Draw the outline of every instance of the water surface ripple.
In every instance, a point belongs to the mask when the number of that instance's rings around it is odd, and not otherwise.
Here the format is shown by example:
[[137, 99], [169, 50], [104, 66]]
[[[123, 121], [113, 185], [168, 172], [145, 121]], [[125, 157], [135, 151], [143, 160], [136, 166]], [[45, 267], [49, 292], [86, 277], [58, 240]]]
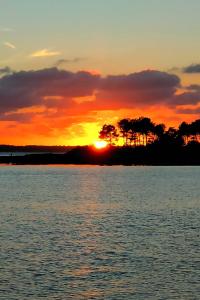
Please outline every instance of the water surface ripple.
[[198, 300], [200, 293], [200, 241], [199, 237], [200, 203], [200, 167], [149, 167], [51, 166], [5, 166], [0, 168], [0, 239], [1, 243], [0, 262], [0, 299], [5, 300], [73, 299], [140, 300]]

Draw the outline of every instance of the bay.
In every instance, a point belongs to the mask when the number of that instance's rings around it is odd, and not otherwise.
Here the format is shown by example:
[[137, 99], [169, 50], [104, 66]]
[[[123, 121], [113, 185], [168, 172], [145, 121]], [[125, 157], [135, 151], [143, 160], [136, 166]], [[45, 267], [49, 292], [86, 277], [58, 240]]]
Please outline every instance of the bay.
[[200, 278], [200, 241], [199, 237], [200, 203], [200, 167], [155, 167], [95, 166], [0, 166], [0, 239], [1, 243], [0, 262], [0, 299], [18, 300], [25, 299], [35, 300], [40, 299], [117, 299], [151, 300], [172, 299], [190, 300], [198, 299], [200, 292], [199, 288]]

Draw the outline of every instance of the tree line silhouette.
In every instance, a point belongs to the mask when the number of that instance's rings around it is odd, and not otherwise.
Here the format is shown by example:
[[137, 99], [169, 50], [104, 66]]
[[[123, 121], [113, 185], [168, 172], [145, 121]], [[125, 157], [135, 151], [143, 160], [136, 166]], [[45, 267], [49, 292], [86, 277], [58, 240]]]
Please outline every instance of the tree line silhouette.
[[[200, 166], [200, 119], [194, 121], [190, 123], [182, 122], [177, 128], [171, 127], [167, 129], [164, 124], [155, 124], [150, 118], [144, 117], [140, 117], [134, 119], [128, 118], [120, 120], [116, 126], [109, 124], [104, 124], [99, 133], [99, 138], [107, 141], [110, 146], [97, 151], [94, 146], [81, 146], [73, 147], [63, 154], [47, 153], [49, 154], [32, 154], [21, 156], [0, 156], [0, 163], [23, 164], [87, 164], [110, 165], [196, 165]], [[116, 146], [119, 139], [122, 141], [122, 146]]]
[[153, 122], [150, 118], [146, 117], [133, 118], [135, 119], [125, 118], [120, 120], [117, 124], [117, 126], [110, 124], [104, 124], [101, 129], [99, 133], [99, 138], [108, 142], [109, 145], [115, 145], [119, 138], [123, 138], [123, 145], [126, 146], [136, 147], [139, 146], [146, 146], [155, 143], [171, 143], [181, 145], [187, 145], [190, 143], [200, 143], [200, 118], [190, 123], [182, 122], [177, 129], [173, 127], [166, 128], [165, 123], [157, 124]]

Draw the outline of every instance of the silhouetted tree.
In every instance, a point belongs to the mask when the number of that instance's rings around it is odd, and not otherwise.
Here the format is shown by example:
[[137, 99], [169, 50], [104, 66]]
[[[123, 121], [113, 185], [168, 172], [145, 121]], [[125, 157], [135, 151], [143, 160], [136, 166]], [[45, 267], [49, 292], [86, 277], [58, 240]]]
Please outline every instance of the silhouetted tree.
[[[154, 124], [151, 120], [150, 118], [145, 117], [141, 117], [137, 119], [138, 127], [138, 132], [142, 138], [142, 143], [143, 145], [147, 145], [148, 141], [148, 138], [150, 134], [154, 132], [155, 125]], [[141, 144], [141, 139], [140, 142]]]
[[166, 132], [167, 135], [173, 138], [176, 138], [178, 135], [178, 130], [173, 127], [169, 127], [169, 128]]
[[153, 131], [154, 136], [153, 141], [156, 141], [154, 140], [159, 139], [164, 135], [166, 126], [163, 124], [158, 124], [154, 126]]
[[183, 138], [186, 145], [190, 142], [194, 141], [195, 142], [199, 142], [200, 140], [200, 119], [198, 119], [190, 123], [182, 122], [179, 127], [179, 133]]
[[119, 129], [121, 134], [121, 136], [124, 140], [124, 145], [127, 146], [128, 144], [129, 135], [130, 127], [130, 119], [123, 119], [119, 121], [118, 124]]
[[139, 145], [139, 137], [138, 124], [137, 119], [131, 119], [130, 122], [129, 137], [128, 136], [130, 143], [131, 146], [133, 144], [135, 146]]
[[119, 135], [118, 136], [117, 130], [114, 125], [108, 124], [104, 124], [102, 128], [99, 133], [99, 138], [104, 140], [108, 142], [111, 145], [115, 143], [113, 142], [117, 140]]
[[190, 126], [191, 126], [191, 133], [193, 136], [193, 140], [197, 142], [199, 142], [200, 138], [200, 119], [196, 119], [198, 120], [193, 121]]
[[186, 144], [187, 144], [189, 140], [189, 138], [191, 134], [191, 128], [190, 124], [186, 123], [187, 122], [182, 122], [180, 125], [178, 131], [179, 129], [179, 134], [183, 137], [185, 145]]
[[169, 127], [169, 128], [163, 135], [159, 140], [161, 145], [165, 146], [166, 147], [171, 147], [171, 146], [175, 147], [179, 147], [183, 145], [184, 144], [184, 140], [180, 134], [179, 135], [179, 130], [173, 127]]
[[189, 142], [200, 142], [200, 119], [196, 120], [191, 123], [182, 122], [178, 129], [171, 127], [166, 131], [164, 124], [156, 124], [152, 122], [150, 118], [146, 117], [141, 117], [137, 118], [132, 118], [134, 119], [124, 118], [118, 122], [119, 135], [117, 129], [114, 125], [108, 124], [110, 125], [105, 124], [99, 133], [99, 137], [107, 141], [110, 145], [117, 141], [119, 136], [123, 138], [125, 147], [128, 145], [133, 146], [145, 146], [151, 143], [160, 142], [159, 144], [167, 145], [182, 145], [185, 143], [186, 146]]

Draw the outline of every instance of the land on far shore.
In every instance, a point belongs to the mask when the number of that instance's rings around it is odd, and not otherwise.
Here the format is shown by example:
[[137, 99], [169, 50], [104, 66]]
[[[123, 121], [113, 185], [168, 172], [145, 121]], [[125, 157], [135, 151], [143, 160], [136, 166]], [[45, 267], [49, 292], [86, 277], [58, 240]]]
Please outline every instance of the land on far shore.
[[62, 146], [58, 145], [52, 146], [34, 145], [17, 146], [15, 145], [0, 145], [0, 155], [1, 157], [1, 153], [8, 153], [13, 154], [22, 152], [23, 153], [65, 153], [74, 148], [73, 146]]
[[[67, 151], [63, 154], [61, 150], [60, 153], [55, 153], [55, 147], [42, 149], [49, 149], [49, 153], [34, 154], [34, 153], [21, 156], [14, 155], [4, 156], [0, 156], [0, 164], [29, 165], [33, 165], [40, 164], [38, 165], [55, 164], [80, 164], [103, 165], [200, 165], [200, 143], [190, 143], [185, 146], [181, 146], [174, 144], [166, 145], [157, 143], [159, 144], [155, 144], [144, 146], [135, 147], [125, 146], [121, 147], [117, 146], [108, 146], [103, 149], [97, 149], [93, 146], [79, 146], [70, 148], [66, 147]], [[60, 148], [63, 150], [66, 148]]]

